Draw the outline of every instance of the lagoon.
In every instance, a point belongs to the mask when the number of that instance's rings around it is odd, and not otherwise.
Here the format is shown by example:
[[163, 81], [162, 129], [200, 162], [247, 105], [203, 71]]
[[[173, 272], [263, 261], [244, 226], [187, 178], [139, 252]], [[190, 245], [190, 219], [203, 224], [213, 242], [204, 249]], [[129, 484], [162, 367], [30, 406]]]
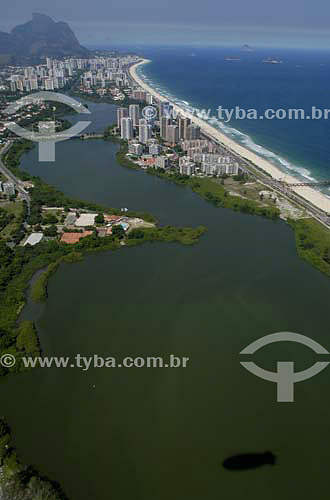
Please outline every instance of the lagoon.
[[[57, 186], [67, 194], [105, 204], [150, 212], [163, 224], [206, 226], [208, 231], [195, 246], [187, 247], [177, 244], [160, 243], [90, 255], [76, 264], [64, 264], [50, 280], [47, 303], [35, 313], [43, 351], [45, 356], [110, 356], [120, 358], [127, 356], [186, 356], [190, 358], [187, 368], [166, 369], [140, 368], [91, 368], [86, 371], [76, 368], [39, 369], [0, 381], [1, 413], [6, 415], [13, 431], [18, 452], [22, 459], [61, 484], [70, 499], [77, 500], [109, 498], [155, 500], [176, 499], [203, 500], [247, 498], [277, 500], [295, 484], [295, 496], [300, 499], [315, 498], [315, 484], [320, 499], [328, 496], [328, 451], [330, 411], [328, 392], [330, 371], [326, 370], [314, 378], [295, 386], [295, 404], [277, 404], [275, 384], [256, 378], [241, 367], [239, 352], [257, 338], [279, 331], [291, 331], [307, 335], [330, 349], [328, 310], [330, 280], [297, 257], [292, 231], [286, 224], [215, 208], [188, 189], [138, 171], [125, 169], [115, 162], [116, 145], [99, 140], [73, 141], [56, 144], [56, 164], [38, 164], [36, 148], [23, 158], [23, 168]], [[254, 359], [263, 368], [275, 371], [277, 360], [294, 360], [296, 371], [306, 368], [316, 359], [304, 346], [283, 344], [264, 348]], [[277, 465], [243, 472], [226, 471], [221, 463], [231, 455], [271, 451], [277, 458]]]

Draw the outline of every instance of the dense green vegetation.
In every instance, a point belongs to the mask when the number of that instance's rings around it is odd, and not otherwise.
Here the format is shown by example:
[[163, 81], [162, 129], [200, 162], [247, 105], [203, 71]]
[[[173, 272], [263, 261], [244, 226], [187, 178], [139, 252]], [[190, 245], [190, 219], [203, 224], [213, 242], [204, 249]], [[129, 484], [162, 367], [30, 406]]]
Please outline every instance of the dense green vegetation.
[[9, 499], [26, 500], [65, 500], [67, 497], [57, 483], [49, 480], [48, 478], [41, 476], [37, 470], [30, 466], [23, 465], [19, 460], [12, 442], [11, 434], [9, 426], [4, 418], [0, 418], [0, 463], [1, 473], [0, 496], [5, 500]]
[[0, 208], [0, 232], [15, 218], [14, 214], [11, 214], [7, 211], [2, 208]]
[[47, 284], [49, 279], [51, 275], [55, 273], [62, 259], [58, 259], [58, 260], [48, 265], [47, 270], [40, 275], [33, 284], [31, 288], [31, 297], [34, 302], [41, 302], [46, 300], [47, 296]]
[[[25, 233], [23, 225], [27, 215], [27, 206], [25, 201], [20, 202], [16, 201], [14, 202], [9, 202], [3, 205], [3, 210], [6, 214], [2, 220], [4, 224], [3, 225], [0, 231], [0, 238], [1, 238], [7, 241], [12, 241], [17, 244], [23, 237]], [[9, 224], [5, 224], [6, 221]]]
[[328, 229], [313, 219], [308, 219], [290, 220], [289, 222], [294, 231], [298, 255], [302, 258], [327, 275], [330, 276], [330, 234]]
[[95, 221], [95, 223], [98, 224], [103, 224], [105, 220], [104, 219], [104, 215], [101, 213], [100, 213], [96, 216]]
[[40, 352], [38, 336], [33, 322], [31, 321], [22, 321], [19, 325], [17, 329], [17, 334], [16, 343], [17, 349], [26, 353], [31, 356], [38, 356]]
[[128, 244], [131, 245], [146, 241], [151, 242], [158, 241], [179, 242], [188, 245], [194, 244], [206, 230], [205, 226], [200, 226], [194, 229], [190, 228], [184, 228], [169, 226], [157, 228], [143, 228], [133, 229], [128, 235]]

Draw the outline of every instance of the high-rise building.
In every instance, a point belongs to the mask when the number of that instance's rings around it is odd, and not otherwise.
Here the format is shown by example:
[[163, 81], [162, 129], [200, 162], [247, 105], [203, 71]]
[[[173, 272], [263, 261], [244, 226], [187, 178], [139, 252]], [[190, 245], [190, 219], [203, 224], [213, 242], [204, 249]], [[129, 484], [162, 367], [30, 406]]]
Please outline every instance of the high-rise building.
[[37, 90], [38, 88], [38, 82], [37, 78], [32, 78], [28, 81], [30, 81], [30, 86], [31, 90]]
[[146, 119], [140, 119], [139, 122], [139, 142], [141, 142], [143, 144], [147, 144], [148, 140], [151, 138], [152, 132], [152, 128], [148, 123]]
[[171, 115], [173, 110], [173, 106], [168, 102], [161, 102], [159, 105], [159, 119], [161, 120], [162, 117], [170, 118], [172, 117]]
[[129, 116], [132, 120], [133, 124], [133, 126], [137, 126], [139, 125], [140, 113], [140, 106], [137, 104], [131, 104], [129, 107]]
[[129, 140], [133, 138], [133, 126], [132, 119], [129, 117], [123, 117], [121, 120], [121, 138], [125, 140]]
[[168, 125], [166, 128], [166, 141], [173, 145], [179, 142], [179, 127], [176, 125]]
[[121, 127], [121, 122], [122, 118], [127, 117], [128, 117], [128, 108], [123, 107], [119, 107], [118, 109], [117, 107], [117, 125], [120, 129]]
[[186, 139], [186, 133], [187, 127], [191, 124], [191, 120], [188, 118], [179, 117], [178, 123], [179, 125], [179, 135], [180, 139]]
[[54, 89], [54, 82], [52, 78], [46, 78], [45, 81], [45, 90], [48, 91], [53, 91]]
[[185, 135], [185, 139], [188, 140], [195, 140], [200, 138], [200, 127], [194, 124], [191, 124], [187, 126]]
[[17, 90], [21, 91], [22, 93], [24, 90], [24, 84], [23, 80], [17, 80], [16, 82], [16, 86]]
[[161, 117], [160, 120], [160, 136], [162, 139], [166, 139], [166, 132], [167, 128], [170, 124], [171, 122], [169, 121], [171, 120], [166, 117]]

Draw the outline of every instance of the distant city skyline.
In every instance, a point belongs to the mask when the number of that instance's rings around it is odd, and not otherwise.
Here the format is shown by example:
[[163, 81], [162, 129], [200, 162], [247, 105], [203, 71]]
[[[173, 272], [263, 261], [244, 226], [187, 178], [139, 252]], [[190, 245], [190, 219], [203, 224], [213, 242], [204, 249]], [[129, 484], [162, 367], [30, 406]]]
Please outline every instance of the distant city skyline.
[[330, 31], [328, 21], [330, 17], [330, 4], [324, 0], [316, 0], [312, 3], [308, 0], [279, 0], [271, 4], [262, 0], [234, 0], [230, 3], [213, 0], [205, 0], [201, 3], [194, 0], [183, 0], [179, 2], [169, 0], [165, 3], [156, 3], [151, 0], [142, 0], [138, 3], [132, 0], [127, 0], [123, 3], [110, 3], [103, 0], [94, 0], [93, 4], [84, 0], [73, 0], [69, 3], [63, 0], [58, 0], [56, 4], [46, 0], [36, 0], [22, 4], [20, 0], [12, 0], [1, 13], [0, 30], [9, 31], [16, 25], [26, 22], [31, 18], [32, 12], [39, 12], [69, 23], [77, 35], [81, 43], [88, 46], [137, 45], [141, 44], [192, 45], [239, 45], [245, 43], [257, 46], [300, 47], [311, 48], [330, 48]]

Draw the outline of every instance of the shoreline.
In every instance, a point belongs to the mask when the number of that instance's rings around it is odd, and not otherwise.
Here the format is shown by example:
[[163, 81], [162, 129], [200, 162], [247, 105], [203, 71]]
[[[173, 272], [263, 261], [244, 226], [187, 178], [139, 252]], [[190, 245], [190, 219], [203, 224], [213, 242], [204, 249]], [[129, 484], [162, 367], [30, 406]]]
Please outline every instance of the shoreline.
[[[294, 184], [300, 182], [298, 179], [291, 175], [286, 174], [270, 162], [236, 142], [208, 123], [183, 109], [178, 105], [171, 101], [166, 97], [162, 95], [148, 84], [136, 73], [139, 66], [152, 62], [148, 59], [144, 59], [129, 68], [129, 74], [136, 83], [159, 101], [162, 102], [166, 101], [171, 102], [175, 111], [181, 113], [190, 118], [192, 122], [199, 126], [202, 132], [214, 140], [224, 145], [224, 146], [243, 158], [249, 161], [261, 170], [277, 181], [281, 179], [285, 176], [286, 182]], [[319, 209], [326, 213], [330, 213], [330, 198], [318, 191], [307, 186], [301, 187], [291, 187], [293, 192]]]

